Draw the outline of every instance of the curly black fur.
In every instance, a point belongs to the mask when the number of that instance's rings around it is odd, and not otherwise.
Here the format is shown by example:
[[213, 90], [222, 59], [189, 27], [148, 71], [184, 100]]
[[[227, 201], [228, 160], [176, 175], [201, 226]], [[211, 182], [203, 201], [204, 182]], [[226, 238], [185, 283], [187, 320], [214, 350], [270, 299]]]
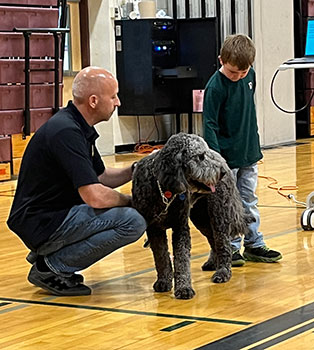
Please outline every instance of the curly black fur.
[[[222, 157], [216, 152], [209, 149], [206, 143], [201, 137], [191, 134], [180, 133], [172, 136], [161, 150], [146, 157], [139, 161], [134, 171], [132, 189], [133, 205], [145, 218], [148, 224], [147, 235], [154, 257], [157, 274], [157, 280], [154, 284], [154, 290], [158, 292], [164, 292], [172, 290], [172, 282], [174, 278], [174, 293], [176, 298], [183, 299], [191, 299], [195, 293], [191, 285], [190, 258], [191, 242], [189, 224], [189, 217], [200, 232], [206, 236], [212, 249], [209, 259], [203, 266], [203, 270], [217, 270], [212, 278], [213, 282], [220, 283], [228, 281], [231, 276], [231, 267], [232, 251], [229, 239], [245, 232], [249, 220], [244, 212], [241, 200], [231, 171]], [[173, 266], [170, 259], [166, 232], [168, 228], [172, 228]]]

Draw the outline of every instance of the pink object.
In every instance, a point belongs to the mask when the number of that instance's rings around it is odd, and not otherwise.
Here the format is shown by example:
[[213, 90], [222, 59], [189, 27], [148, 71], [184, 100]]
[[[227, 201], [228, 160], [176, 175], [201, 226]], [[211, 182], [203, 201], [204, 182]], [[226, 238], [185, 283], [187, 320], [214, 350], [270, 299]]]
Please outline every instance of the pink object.
[[203, 106], [204, 90], [193, 90], [193, 112], [203, 112]]
[[314, 16], [314, 0], [302, 0], [302, 4], [303, 14], [301, 14], [305, 17], [310, 16]]

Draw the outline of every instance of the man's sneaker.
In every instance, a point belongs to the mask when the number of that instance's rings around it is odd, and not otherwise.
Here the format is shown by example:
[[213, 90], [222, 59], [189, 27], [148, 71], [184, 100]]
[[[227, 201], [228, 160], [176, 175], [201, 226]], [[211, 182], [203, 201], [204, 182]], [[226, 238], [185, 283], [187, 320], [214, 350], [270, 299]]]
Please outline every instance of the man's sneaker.
[[[83, 275], [75, 273], [73, 275], [69, 277], [69, 282], [70, 280], [73, 285], [73, 286], [80, 283], [83, 283], [84, 279]], [[30, 251], [26, 258], [26, 259], [30, 264], [34, 264], [39, 256], [36, 252]]]
[[38, 257], [38, 254], [36, 252], [32, 251], [30, 251], [26, 257], [26, 259], [30, 264], [34, 264]]
[[240, 267], [244, 265], [245, 263], [245, 261], [242, 255], [241, 255], [239, 250], [237, 250], [232, 253], [232, 267]]
[[261, 246], [263, 247], [252, 248], [246, 247], [243, 254], [244, 258], [249, 261], [270, 263], [278, 261], [278, 260], [282, 259], [282, 256], [280, 252], [273, 250], [270, 249], [265, 246]]
[[39, 271], [35, 262], [32, 267], [29, 273], [28, 277], [28, 281], [33, 284], [52, 293], [52, 294], [60, 296], [70, 296], [91, 295], [91, 289], [83, 284], [75, 282], [75, 280], [73, 280], [73, 276], [80, 276], [79, 279], [83, 277], [80, 275], [73, 275], [69, 277], [65, 277], [58, 275], [51, 271], [47, 272], [43, 272]]

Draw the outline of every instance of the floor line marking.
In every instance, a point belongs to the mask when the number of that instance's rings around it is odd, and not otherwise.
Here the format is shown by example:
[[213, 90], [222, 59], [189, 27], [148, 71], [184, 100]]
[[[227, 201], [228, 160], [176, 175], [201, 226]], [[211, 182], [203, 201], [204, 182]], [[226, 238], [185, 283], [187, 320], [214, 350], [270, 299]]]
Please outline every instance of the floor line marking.
[[171, 332], [178, 329], [194, 323], [196, 322], [194, 321], [184, 321], [179, 323], [178, 323], [174, 325], [161, 329], [160, 331], [169, 332]]
[[251, 322], [241, 321], [212, 318], [196, 316], [176, 315], [172, 314], [160, 313], [149, 312], [133, 310], [121, 309], [108, 308], [104, 307], [83, 305], [73, 304], [69, 304], [53, 302], [43, 301], [38, 301], [12, 298], [0, 297], [0, 300], [14, 302], [18, 303], [39, 305], [50, 306], [54, 306], [68, 308], [72, 308], [89, 310], [106, 311], [116, 313], [121, 313], [137, 315], [150, 316], [170, 318], [177, 319], [181, 319], [198, 321], [219, 323], [239, 325], [249, 325], [253, 323]]
[[3, 309], [4, 310], [0, 310], [0, 314], [4, 314], [10, 312], [22, 309], [28, 307], [29, 307], [29, 305], [25, 305], [21, 304], [22, 305], [18, 305]]
[[262, 344], [267, 343], [287, 334], [295, 331], [312, 323], [313, 325], [313, 319], [307, 321], [302, 323], [286, 329], [269, 337], [263, 339], [255, 343], [253, 343], [246, 347], [240, 349], [243, 350], [250, 350], [254, 348], [257, 346], [264, 345]]
[[1, 304], [0, 302], [0, 307], [7, 306], [5, 305], [9, 305], [12, 303], [8, 302], [2, 302]]
[[[259, 323], [254, 324], [239, 331], [221, 338], [199, 347], [194, 350], [207, 350], [228, 349], [232, 350], [241, 349], [259, 350], [269, 348], [276, 344], [284, 341], [306, 331], [311, 330], [314, 326], [313, 318], [314, 312], [314, 302], [308, 304], [284, 313]], [[253, 348], [251, 345], [262, 343]], [[265, 340], [273, 338], [275, 338], [265, 343]], [[279, 337], [278, 334], [282, 334]]]
[[268, 348], [283, 342], [294, 337], [306, 332], [314, 328], [314, 322], [311, 323], [306, 325], [298, 328], [294, 330], [281, 335], [271, 340], [265, 342], [260, 345], [255, 346], [248, 348], [251, 350], [259, 350], [268, 349]]

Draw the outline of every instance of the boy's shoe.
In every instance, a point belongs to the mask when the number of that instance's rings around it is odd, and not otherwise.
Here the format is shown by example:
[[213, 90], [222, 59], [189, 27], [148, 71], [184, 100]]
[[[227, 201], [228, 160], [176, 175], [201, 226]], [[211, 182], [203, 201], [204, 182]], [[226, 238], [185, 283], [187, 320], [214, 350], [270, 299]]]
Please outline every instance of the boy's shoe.
[[80, 276], [79, 279], [81, 280], [83, 276], [79, 275], [73, 275], [69, 277], [65, 277], [58, 275], [51, 271], [45, 272], [39, 271], [35, 262], [32, 267], [29, 273], [28, 277], [28, 281], [33, 284], [52, 293], [52, 294], [60, 296], [70, 296], [91, 295], [91, 289], [83, 284], [75, 281], [76, 277], [73, 279], [74, 276]]
[[240, 267], [244, 265], [245, 263], [245, 261], [242, 255], [241, 255], [239, 250], [237, 250], [233, 252], [232, 257], [232, 267]]
[[281, 259], [282, 257], [281, 253], [277, 251], [269, 249], [268, 247], [264, 246], [261, 247], [253, 248], [246, 247], [243, 254], [245, 260], [257, 262], [263, 262], [268, 263], [275, 262]]

